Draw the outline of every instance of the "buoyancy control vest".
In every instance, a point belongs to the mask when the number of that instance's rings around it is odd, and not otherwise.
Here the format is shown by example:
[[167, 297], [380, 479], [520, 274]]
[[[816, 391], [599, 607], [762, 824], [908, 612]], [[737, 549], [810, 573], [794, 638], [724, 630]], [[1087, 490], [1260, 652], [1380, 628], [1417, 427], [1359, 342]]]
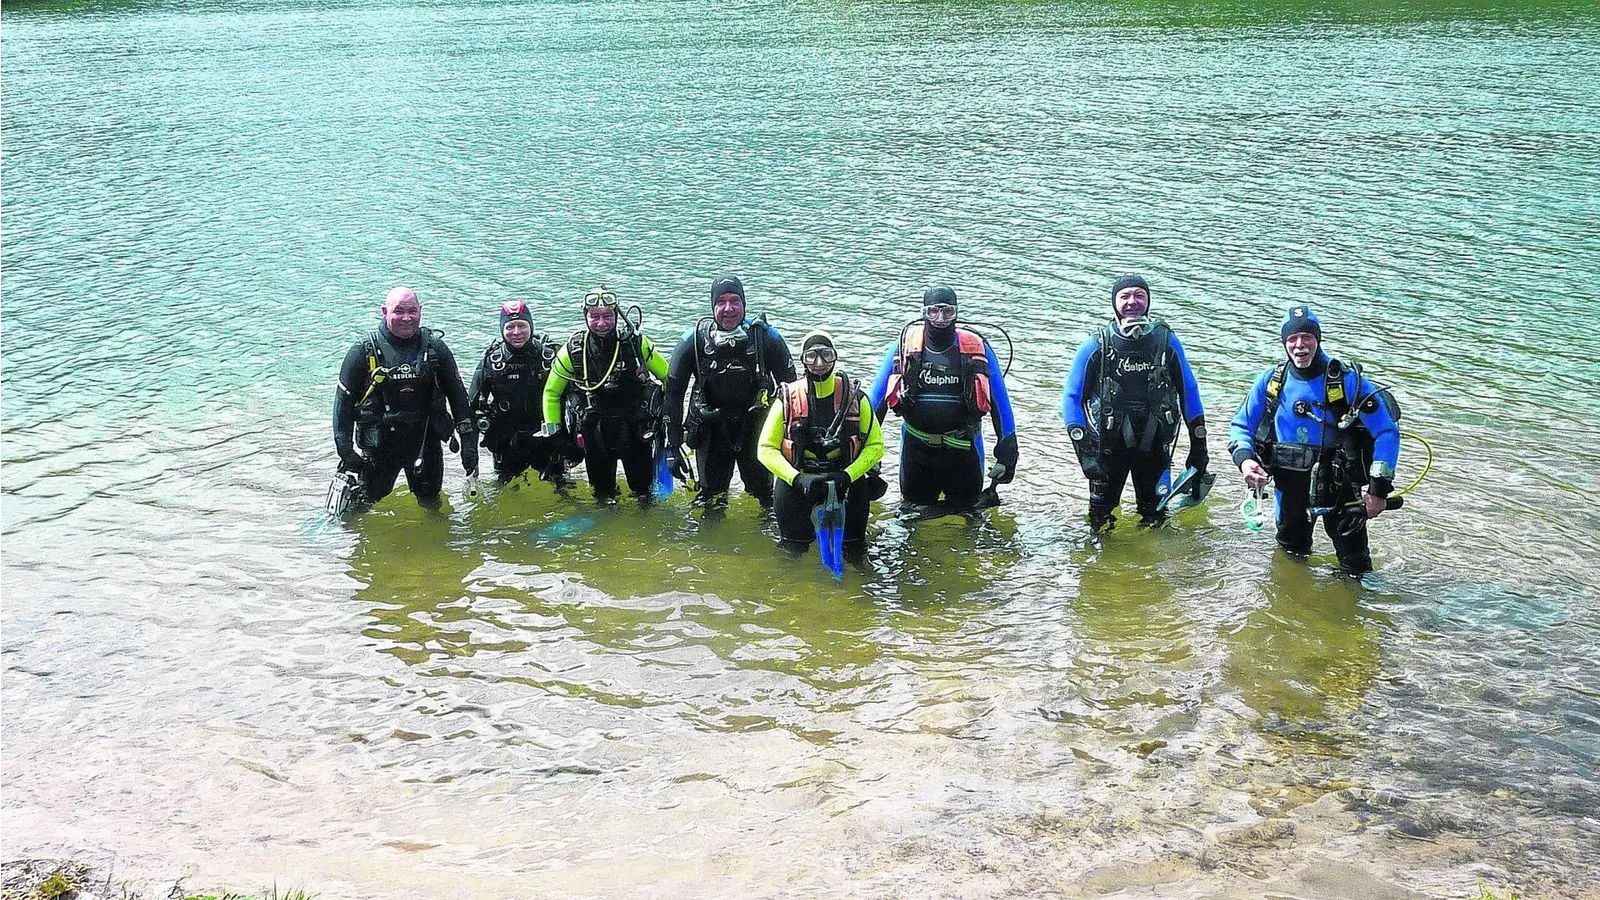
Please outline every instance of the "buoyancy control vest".
[[1120, 437], [1122, 446], [1147, 452], [1153, 448], [1169, 446], [1176, 437], [1182, 417], [1181, 394], [1171, 375], [1171, 330], [1164, 322], [1157, 322], [1149, 332], [1135, 339], [1127, 338], [1111, 323], [1095, 332], [1101, 357], [1098, 389], [1089, 397], [1090, 414], [1096, 421], [1103, 446], [1114, 446], [1112, 437]]
[[[1367, 486], [1375, 451], [1375, 439], [1358, 415], [1362, 413], [1375, 413], [1382, 406], [1397, 425], [1401, 420], [1401, 409], [1391, 390], [1375, 384], [1369, 393], [1352, 398], [1346, 388], [1346, 376], [1355, 373], [1355, 391], [1360, 394], [1364, 371], [1359, 364], [1347, 365], [1329, 356], [1325, 367], [1323, 396], [1316, 409], [1294, 409], [1298, 417], [1316, 420], [1318, 427], [1317, 441], [1280, 441], [1277, 431], [1277, 418], [1289, 365], [1287, 360], [1279, 363], [1268, 378], [1261, 416], [1252, 437], [1254, 455], [1273, 469], [1293, 471], [1311, 471], [1323, 468], [1343, 487], [1357, 489]], [[1326, 431], [1332, 428], [1333, 441], [1328, 440]]]
[[546, 334], [536, 332], [520, 351], [510, 347], [503, 339], [494, 341], [485, 352], [478, 400], [482, 405], [478, 412], [489, 424], [484, 440], [489, 447], [503, 446], [514, 434], [539, 431], [543, 419], [542, 396], [557, 350]]
[[926, 346], [927, 322], [919, 321], [910, 324], [903, 330], [894, 368], [886, 390], [886, 405], [918, 428], [931, 433], [943, 433], [957, 429], [944, 427], [949, 422], [929, 422], [926, 427], [912, 420], [921, 418], [917, 411], [918, 399], [937, 396], [960, 399], [960, 421], [952, 424], [967, 431], [979, 425], [992, 406], [987, 350], [981, 334], [955, 325], [956, 341], [946, 351], [934, 351]]
[[861, 413], [863, 395], [858, 386], [845, 375], [835, 373], [834, 390], [830, 396], [814, 403], [809, 379], [804, 378], [781, 386], [781, 401], [784, 405], [784, 436], [779, 447], [785, 458], [801, 472], [841, 471], [853, 463], [865, 446], [869, 422], [864, 429]]
[[775, 384], [768, 371], [765, 351], [768, 332], [765, 317], [759, 316], [749, 323], [744, 336], [738, 339], [722, 338], [713, 318], [705, 317], [697, 323], [694, 342], [696, 374], [693, 401], [711, 409], [738, 412], [766, 407]]
[[[368, 427], [381, 426], [386, 432], [420, 428], [443, 400], [443, 392], [437, 388], [437, 336], [431, 329], [421, 328], [414, 348], [400, 348], [380, 329], [373, 330], [363, 342], [368, 361], [368, 387], [356, 406], [357, 423]], [[442, 434], [449, 433], [448, 420]]]
[[608, 417], [630, 416], [639, 411], [645, 398], [646, 384], [641, 340], [636, 334], [622, 335], [616, 334], [608, 341], [591, 340], [588, 330], [580, 330], [569, 339], [566, 347], [574, 374], [571, 384], [576, 390], [575, 406], [580, 414], [591, 412]]

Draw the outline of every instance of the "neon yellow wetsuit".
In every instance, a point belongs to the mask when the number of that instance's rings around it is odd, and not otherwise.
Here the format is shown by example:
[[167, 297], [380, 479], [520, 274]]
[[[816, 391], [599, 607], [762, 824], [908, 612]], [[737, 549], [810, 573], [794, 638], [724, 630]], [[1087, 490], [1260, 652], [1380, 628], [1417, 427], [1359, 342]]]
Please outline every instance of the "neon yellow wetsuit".
[[[794, 484], [804, 468], [807, 474], [844, 470], [851, 484], [846, 497], [845, 542], [860, 542], [864, 537], [871, 502], [866, 490], [859, 490], [861, 479], [881, 461], [885, 449], [881, 427], [867, 397], [852, 381], [849, 388], [860, 415], [846, 418], [857, 425], [853, 435], [841, 425], [837, 446], [819, 454], [807, 446], [817, 430], [813, 410], [821, 413], [824, 421], [837, 417], [837, 408], [833, 398], [844, 378], [837, 373], [818, 384], [806, 378], [783, 386], [762, 427], [757, 457], [778, 479], [773, 505], [783, 540], [804, 543], [812, 539], [810, 515], [814, 502]], [[791, 427], [790, 412], [803, 406], [814, 427]]]
[[646, 337], [597, 339], [586, 330], [577, 332], [556, 355], [543, 395], [545, 423], [562, 423], [562, 402], [570, 387], [578, 393], [575, 404], [576, 424], [572, 438], [582, 450], [588, 478], [598, 498], [616, 495], [617, 464], [621, 462], [631, 490], [640, 495], [649, 495], [654, 478], [654, 455], [665, 432], [659, 402], [669, 365]]

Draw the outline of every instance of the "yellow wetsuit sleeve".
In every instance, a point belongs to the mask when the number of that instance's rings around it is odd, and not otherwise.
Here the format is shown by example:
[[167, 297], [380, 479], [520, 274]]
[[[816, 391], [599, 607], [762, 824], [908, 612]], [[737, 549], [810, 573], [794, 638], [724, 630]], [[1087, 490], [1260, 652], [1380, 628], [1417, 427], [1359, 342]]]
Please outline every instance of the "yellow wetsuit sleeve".
[[860, 479], [874, 466], [880, 462], [885, 452], [885, 448], [882, 430], [869, 398], [863, 395], [860, 401], [861, 407], [861, 421], [869, 425], [864, 445], [858, 457], [847, 467], [846, 472], [852, 482]]
[[568, 346], [564, 346], [559, 350], [550, 371], [543, 395], [544, 423], [562, 423], [561, 404], [567, 387], [574, 375]]
[[779, 398], [772, 404], [761, 432], [757, 450], [758, 459], [775, 477], [790, 485], [799, 474], [799, 470], [786, 459], [782, 453], [781, 444], [786, 428], [784, 404], [781, 391]]
[[645, 368], [664, 385], [669, 377], [669, 363], [659, 352], [648, 338], [640, 336], [641, 354]]

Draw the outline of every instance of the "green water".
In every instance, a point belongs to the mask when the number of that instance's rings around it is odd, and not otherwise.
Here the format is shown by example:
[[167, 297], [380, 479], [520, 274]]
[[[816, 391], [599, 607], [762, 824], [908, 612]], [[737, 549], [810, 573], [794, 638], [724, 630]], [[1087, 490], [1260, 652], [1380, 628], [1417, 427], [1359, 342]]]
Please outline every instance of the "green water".
[[[1577, 896], [1600, 885], [1599, 452], [1592, 438], [1600, 346], [1589, 323], [1600, 273], [1600, 18], [1588, 3], [322, 3], [23, 2], [4, 6], [0, 113], [5, 853], [114, 853], [128, 869], [246, 883], [292, 878], [335, 896], [1049, 896], [1159, 888], [1176, 896], [1464, 896], [1484, 879], [1539, 896]], [[443, 511], [423, 511], [403, 492], [348, 528], [320, 521], [334, 369], [392, 284], [409, 283], [462, 361], [478, 357], [505, 297], [528, 298], [543, 329], [578, 327], [577, 297], [601, 279], [644, 308], [645, 332], [666, 343], [705, 312], [709, 279], [730, 269], [791, 341], [819, 323], [835, 332], [846, 370], [868, 376], [929, 281], [955, 284], [968, 318], [1005, 325], [1017, 342], [1010, 381], [1024, 457], [1004, 506], [975, 521], [875, 514], [868, 555], [836, 586], [812, 558], [789, 560], [747, 497], [711, 521], [680, 497], [648, 510], [516, 482], [467, 501], [452, 470]], [[1333, 576], [1325, 542], [1308, 568], [1241, 527], [1235, 482], [1169, 529], [1088, 534], [1085, 491], [1056, 412], [1068, 355], [1106, 309], [1111, 278], [1143, 270], [1193, 361], [1215, 433], [1276, 349], [1274, 322], [1294, 302], [1318, 308], [1333, 352], [1361, 360], [1393, 388], [1438, 460], [1403, 512], [1374, 524], [1377, 573], [1359, 585]], [[1287, 815], [1295, 837], [1251, 845], [1228, 835]], [[1421, 466], [1408, 442], [1401, 481]]]

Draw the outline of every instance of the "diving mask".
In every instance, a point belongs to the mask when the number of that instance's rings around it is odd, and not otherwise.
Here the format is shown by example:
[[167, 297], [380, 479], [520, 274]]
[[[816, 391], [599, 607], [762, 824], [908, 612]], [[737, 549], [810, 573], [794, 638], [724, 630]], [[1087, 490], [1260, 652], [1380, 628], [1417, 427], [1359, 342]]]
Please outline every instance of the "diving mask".
[[602, 285], [598, 288], [586, 294], [583, 299], [583, 305], [586, 310], [601, 307], [615, 307], [619, 304], [615, 293]]
[[748, 330], [742, 321], [735, 329], [725, 331], [720, 328], [714, 328], [710, 330], [709, 339], [713, 346], [724, 347], [735, 345], [744, 341], [748, 336]]
[[1127, 319], [1119, 319], [1116, 326], [1122, 337], [1128, 340], [1138, 340], [1152, 333], [1156, 324], [1147, 316], [1141, 316]]
[[1276, 519], [1275, 502], [1264, 487], [1252, 489], [1251, 494], [1241, 503], [1240, 511], [1247, 528], [1254, 532], [1261, 532]]

